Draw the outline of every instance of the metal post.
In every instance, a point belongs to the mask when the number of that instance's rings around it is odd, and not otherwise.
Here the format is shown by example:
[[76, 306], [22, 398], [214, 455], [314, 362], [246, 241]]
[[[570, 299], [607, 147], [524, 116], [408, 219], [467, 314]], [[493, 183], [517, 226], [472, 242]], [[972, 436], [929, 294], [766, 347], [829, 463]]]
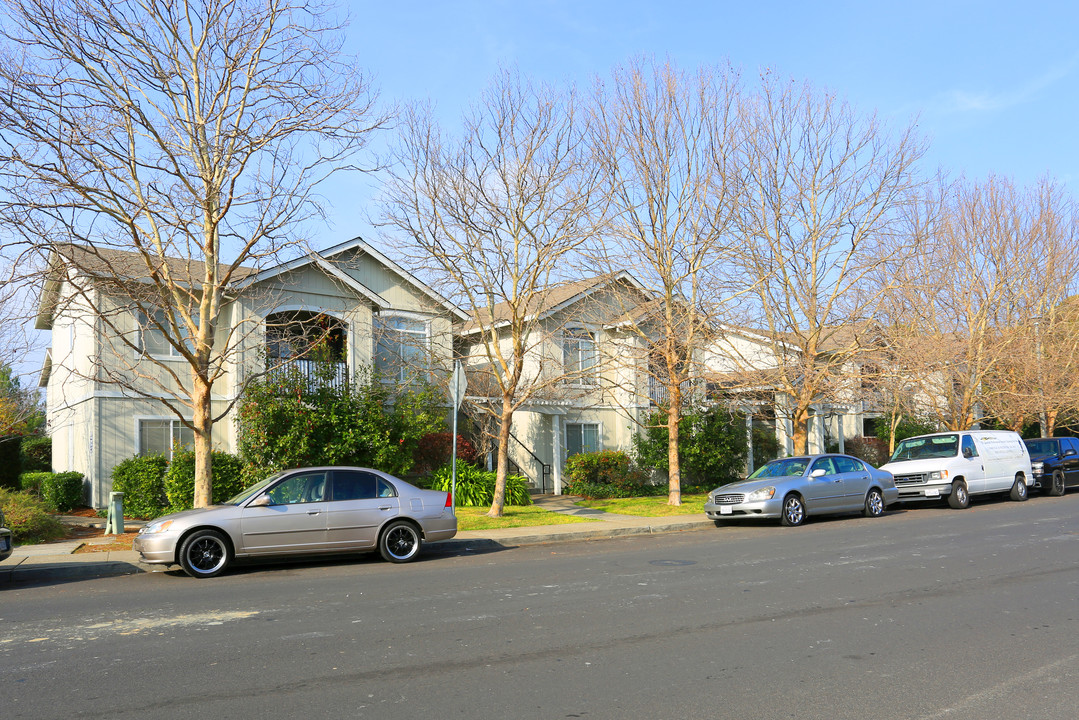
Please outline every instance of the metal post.
[[105, 533], [106, 535], [113, 534], [122, 535], [124, 531], [123, 506], [123, 492], [111, 492], [110, 496]]

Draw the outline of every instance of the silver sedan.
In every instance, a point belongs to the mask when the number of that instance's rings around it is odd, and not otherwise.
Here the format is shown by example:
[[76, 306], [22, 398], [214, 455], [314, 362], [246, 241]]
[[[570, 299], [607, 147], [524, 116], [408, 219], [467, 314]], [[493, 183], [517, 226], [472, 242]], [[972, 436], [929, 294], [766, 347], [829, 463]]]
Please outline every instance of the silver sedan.
[[397, 563], [407, 562], [418, 556], [422, 543], [452, 538], [457, 533], [457, 522], [448, 493], [421, 489], [381, 471], [351, 467], [299, 468], [274, 474], [220, 505], [181, 512], [158, 518], [141, 529], [132, 546], [146, 563], [179, 564], [188, 575], [205, 579], [222, 573], [233, 559], [379, 550], [384, 559]]
[[859, 459], [847, 455], [828, 454], [795, 457], [774, 460], [759, 468], [745, 480], [719, 487], [710, 493], [704, 507], [705, 513], [718, 524], [728, 520], [751, 518], [779, 518], [782, 524], [788, 526], [800, 526], [808, 516], [839, 512], [862, 511], [866, 517], [877, 517], [883, 514], [887, 506], [898, 501], [898, 492], [891, 474], [875, 468]]

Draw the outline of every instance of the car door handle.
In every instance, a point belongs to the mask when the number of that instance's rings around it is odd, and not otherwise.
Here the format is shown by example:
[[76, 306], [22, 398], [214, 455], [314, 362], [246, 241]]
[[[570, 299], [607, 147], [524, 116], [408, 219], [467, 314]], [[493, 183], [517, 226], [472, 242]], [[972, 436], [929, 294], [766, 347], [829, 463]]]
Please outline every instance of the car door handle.
[[379, 506], [378, 510], [389, 510], [393, 507], [389, 505], [382, 505], [384, 506]]
[[306, 513], [309, 515], [313, 515], [312, 516], [320, 514], [320, 510], [310, 510]]
[[835, 483], [841, 483], [842, 481], [842, 479], [838, 478], [832, 481]]

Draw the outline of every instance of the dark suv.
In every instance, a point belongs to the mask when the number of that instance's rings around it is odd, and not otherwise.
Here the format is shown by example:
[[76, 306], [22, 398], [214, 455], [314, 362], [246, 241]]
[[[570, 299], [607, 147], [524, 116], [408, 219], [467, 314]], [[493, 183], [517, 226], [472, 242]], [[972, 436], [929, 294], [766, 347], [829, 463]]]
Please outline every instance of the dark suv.
[[1034, 487], [1049, 495], [1060, 496], [1065, 494], [1066, 488], [1079, 485], [1079, 439], [1071, 437], [1032, 439], [1025, 440], [1030, 456], [1034, 480]]
[[5, 520], [2, 510], [0, 510], [0, 561], [3, 561], [11, 555], [13, 548], [12, 533], [5, 525]]

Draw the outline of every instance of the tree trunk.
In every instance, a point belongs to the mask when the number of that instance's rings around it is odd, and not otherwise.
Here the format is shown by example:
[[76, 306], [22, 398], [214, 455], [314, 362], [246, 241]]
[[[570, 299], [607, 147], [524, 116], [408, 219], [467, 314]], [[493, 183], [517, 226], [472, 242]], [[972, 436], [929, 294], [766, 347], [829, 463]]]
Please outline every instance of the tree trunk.
[[205, 378], [195, 375], [192, 395], [195, 456], [194, 508], [209, 507], [212, 497], [212, 467], [211, 463], [212, 441], [211, 385]]
[[803, 406], [796, 408], [792, 418], [793, 444], [793, 450], [794, 454], [808, 454], [808, 427], [807, 423], [808, 415], [808, 407]]
[[512, 425], [513, 408], [509, 398], [504, 396], [500, 422], [496, 469], [496, 482], [492, 505], [487, 515], [491, 517], [503, 517], [505, 498], [505, 494], [508, 472], [510, 436]]
[[681, 389], [680, 384], [674, 382], [668, 390], [670, 400], [668, 412], [668, 450], [669, 488], [668, 505], [681, 505], [681, 486], [679, 452], [679, 429], [681, 402]]

